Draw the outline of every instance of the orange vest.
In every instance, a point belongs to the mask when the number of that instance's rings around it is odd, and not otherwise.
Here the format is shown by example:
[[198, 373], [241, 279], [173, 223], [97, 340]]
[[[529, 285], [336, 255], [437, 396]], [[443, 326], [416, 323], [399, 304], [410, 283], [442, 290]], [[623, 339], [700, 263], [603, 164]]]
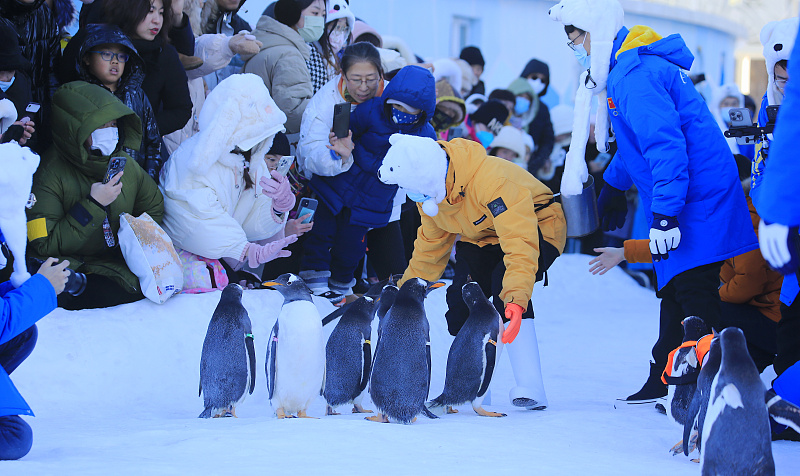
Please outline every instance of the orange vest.
[[[711, 342], [714, 338], [714, 334], [708, 334], [697, 341], [688, 341], [684, 342], [670, 353], [668, 358], [668, 362], [662, 375], [661, 379], [664, 384], [678, 385], [691, 382], [684, 382], [679, 380], [685, 377], [693, 376], [692, 381], [696, 381], [696, 372], [679, 377], [672, 377], [671, 373], [673, 366], [675, 353], [683, 348], [694, 348], [698, 362], [698, 372], [701, 367], [705, 356], [709, 351]], [[669, 378], [671, 383], [666, 380]]]

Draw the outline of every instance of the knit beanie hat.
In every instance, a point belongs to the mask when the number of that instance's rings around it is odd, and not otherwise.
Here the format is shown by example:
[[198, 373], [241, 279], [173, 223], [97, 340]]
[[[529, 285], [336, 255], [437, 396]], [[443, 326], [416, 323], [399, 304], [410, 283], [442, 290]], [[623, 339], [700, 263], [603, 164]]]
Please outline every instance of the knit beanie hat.
[[0, 71], [28, 70], [31, 67], [29, 61], [24, 58], [21, 53], [17, 31], [7, 22], [0, 22]]
[[453, 88], [448, 81], [443, 79], [436, 82], [436, 96], [437, 106], [440, 102], [449, 101], [457, 105], [461, 111], [461, 116], [456, 119], [456, 123], [452, 125], [458, 125], [463, 121], [467, 114], [465, 102]]
[[459, 58], [467, 62], [471, 66], [476, 65], [485, 66], [485, 62], [480, 49], [474, 46], [469, 46], [462, 49]]
[[491, 143], [491, 150], [498, 148], [505, 148], [517, 153], [518, 157], [524, 159], [526, 156], [525, 144], [522, 131], [512, 126], [504, 126]]
[[489, 100], [506, 101], [513, 103], [516, 101], [516, 95], [512, 92], [506, 89], [495, 89], [490, 93], [488, 98]]
[[777, 88], [775, 84], [774, 69], [776, 63], [782, 60], [789, 60], [795, 41], [798, 29], [798, 16], [780, 21], [773, 21], [766, 24], [762, 29], [760, 33], [760, 39], [763, 46], [763, 54], [766, 61], [766, 67], [768, 75], [768, 84], [767, 91], [768, 105], [780, 105], [784, 96]]
[[313, 0], [279, 0], [275, 3], [274, 12], [274, 16], [276, 20], [283, 24], [291, 27], [299, 22], [301, 18], [302, 11], [313, 3]]
[[509, 112], [505, 105], [496, 100], [489, 100], [478, 108], [470, 117], [472, 123], [474, 124], [478, 123], [486, 125], [494, 134], [498, 134], [508, 118]]
[[273, 139], [272, 145], [270, 149], [267, 153], [267, 155], [271, 155], [286, 156], [290, 155], [290, 145], [287, 137], [284, 132], [277, 132]]
[[530, 75], [536, 73], [542, 74], [546, 77], [544, 81], [547, 84], [549, 84], [550, 77], [549, 70], [549, 66], [545, 63], [537, 59], [531, 59], [527, 64], [520, 75], [521, 78], [526, 78]]

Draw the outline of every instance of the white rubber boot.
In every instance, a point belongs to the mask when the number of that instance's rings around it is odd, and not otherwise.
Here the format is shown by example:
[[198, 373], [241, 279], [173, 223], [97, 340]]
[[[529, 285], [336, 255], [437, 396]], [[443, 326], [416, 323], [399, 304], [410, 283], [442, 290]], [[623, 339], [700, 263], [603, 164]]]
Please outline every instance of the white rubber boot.
[[513, 343], [505, 345], [511, 364], [517, 386], [511, 389], [509, 396], [513, 405], [535, 410], [543, 410], [548, 404], [542, 377], [537, 338], [533, 319], [522, 319], [519, 333]]

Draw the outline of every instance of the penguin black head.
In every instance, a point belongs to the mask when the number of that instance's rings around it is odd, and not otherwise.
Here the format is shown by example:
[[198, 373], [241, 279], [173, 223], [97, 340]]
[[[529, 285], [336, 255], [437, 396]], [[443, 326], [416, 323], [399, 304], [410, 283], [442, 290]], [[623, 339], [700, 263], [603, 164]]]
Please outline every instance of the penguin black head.
[[300, 277], [291, 273], [285, 273], [274, 280], [262, 283], [265, 288], [279, 291], [284, 297], [286, 302], [302, 300], [312, 301], [310, 288], [306, 284]]
[[694, 316], [689, 316], [682, 321], [684, 332], [683, 342], [692, 341], [696, 341], [710, 332], [705, 322], [701, 318]]
[[757, 376], [758, 372], [754, 363], [748, 352], [745, 336], [739, 328], [730, 327], [723, 330], [720, 334], [719, 338], [722, 355], [723, 364], [727, 366], [742, 366], [751, 370]]
[[471, 310], [474, 305], [482, 302], [488, 301], [483, 292], [483, 291], [477, 283], [473, 281], [470, 281], [462, 286], [462, 294], [464, 301]]
[[240, 302], [243, 294], [243, 289], [241, 285], [234, 283], [229, 284], [223, 289], [220, 301], [233, 301]]

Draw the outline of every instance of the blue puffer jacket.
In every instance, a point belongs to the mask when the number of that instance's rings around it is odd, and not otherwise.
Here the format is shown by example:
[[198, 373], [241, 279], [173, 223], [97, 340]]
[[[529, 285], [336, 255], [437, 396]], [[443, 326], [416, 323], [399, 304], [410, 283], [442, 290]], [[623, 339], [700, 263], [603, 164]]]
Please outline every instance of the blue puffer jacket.
[[[770, 146], [768, 160], [761, 163], [760, 173], [761, 183], [757, 185], [759, 196], [758, 203], [754, 200], [759, 215], [767, 222], [783, 224], [792, 227], [800, 226], [800, 207], [798, 203], [799, 188], [797, 178], [800, 174], [800, 163], [797, 159], [797, 139], [800, 135], [800, 81], [789, 81], [786, 87], [785, 96], [779, 111], [774, 134], [775, 139]], [[784, 279], [780, 301], [791, 306], [800, 291], [800, 286], [796, 275], [786, 275]], [[800, 78], [800, 38], [798, 36], [788, 64], [790, 78]], [[762, 110], [759, 115], [759, 125], [766, 124], [766, 99], [762, 103]], [[769, 162], [769, 170], [778, 172], [766, 172], [766, 162]]]
[[[354, 163], [349, 170], [336, 176], [326, 177], [314, 175], [311, 180], [311, 187], [334, 214], [339, 214], [345, 206], [351, 210], [350, 223], [371, 228], [384, 227], [389, 221], [397, 186], [384, 184], [377, 178], [377, 172], [390, 146], [389, 137], [395, 133], [436, 138], [435, 131], [428, 121], [433, 115], [436, 103], [434, 78], [428, 70], [417, 66], [410, 66], [402, 68], [386, 87], [382, 95], [359, 105], [351, 114], [350, 125], [355, 145], [353, 153]], [[412, 124], [402, 125], [393, 123], [389, 105], [385, 104], [388, 99], [394, 99], [422, 110], [419, 120]]]
[[[56, 308], [56, 296], [52, 286], [44, 276], [36, 274], [16, 289], [10, 282], [0, 283], [0, 345], [4, 344], [33, 325], [40, 319]], [[13, 415], [33, 415], [32, 411], [15, 387], [4, 369], [0, 366], [0, 416]]]
[[618, 151], [604, 175], [607, 184], [624, 191], [636, 184], [650, 226], [653, 220], [653, 213], [678, 217], [682, 241], [677, 249], [669, 253], [669, 258], [654, 264], [659, 287], [663, 287], [676, 275], [686, 270], [742, 254], [758, 247], [735, 163], [723, 135], [703, 99], [695, 89], [686, 72], [691, 66], [693, 57], [679, 34], [660, 39], [649, 29], [642, 34], [641, 26], [631, 34], [624, 26], [618, 33], [614, 45], [608, 82], [608, 102], [609, 114], [616, 136]]

